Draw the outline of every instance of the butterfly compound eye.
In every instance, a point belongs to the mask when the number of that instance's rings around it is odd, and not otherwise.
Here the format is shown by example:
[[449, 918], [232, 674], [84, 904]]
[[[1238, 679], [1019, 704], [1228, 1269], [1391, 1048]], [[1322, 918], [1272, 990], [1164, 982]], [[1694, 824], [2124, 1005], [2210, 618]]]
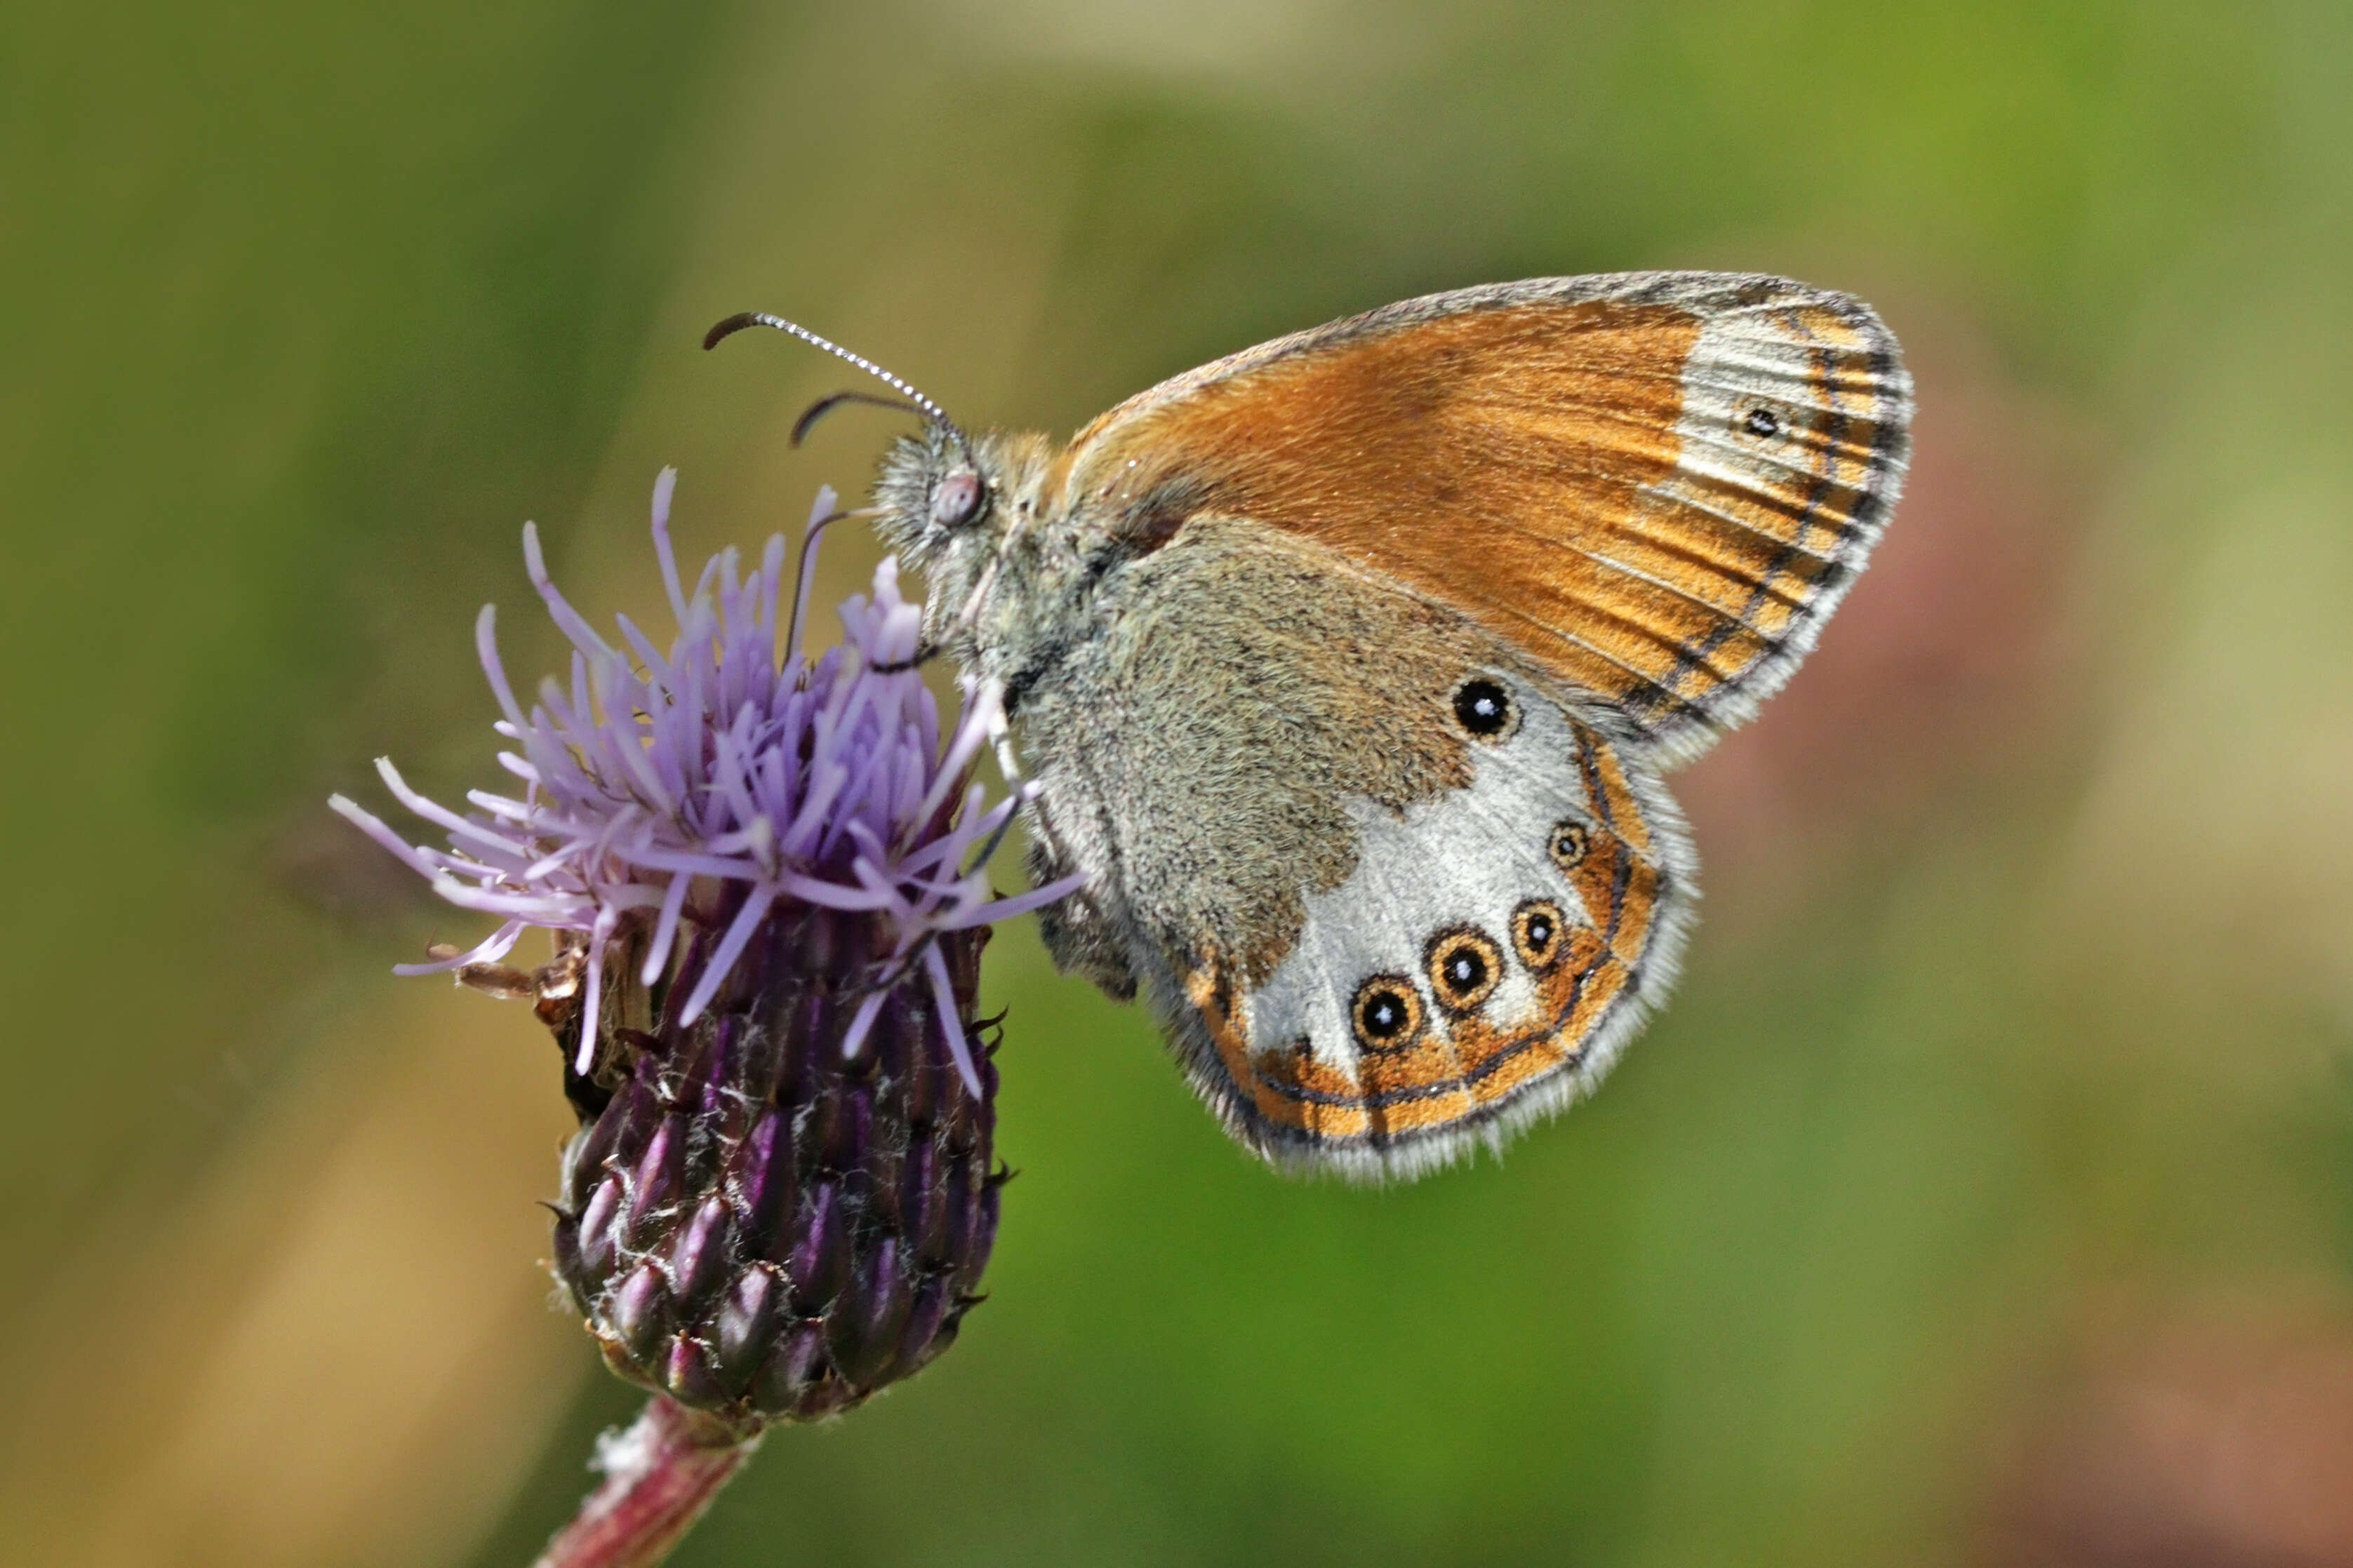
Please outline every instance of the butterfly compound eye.
[[981, 477], [971, 468], [960, 468], [944, 476], [934, 489], [931, 502], [931, 520], [934, 524], [947, 529], [962, 528], [976, 521], [980, 513], [986, 491]]

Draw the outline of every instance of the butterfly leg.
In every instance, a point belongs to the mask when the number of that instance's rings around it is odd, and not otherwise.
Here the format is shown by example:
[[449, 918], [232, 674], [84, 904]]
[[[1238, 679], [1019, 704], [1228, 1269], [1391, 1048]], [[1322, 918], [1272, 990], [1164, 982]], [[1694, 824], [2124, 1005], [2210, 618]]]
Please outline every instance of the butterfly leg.
[[[1039, 911], [1039, 932], [1060, 972], [1082, 974], [1115, 1000], [1132, 1001], [1137, 991], [1137, 979], [1091, 889], [1083, 888]], [[1025, 865], [1032, 887], [1061, 879], [1079, 868], [1079, 862], [1059, 837], [1042, 802], [1033, 800], [1025, 813], [1031, 835]], [[1023, 795], [1029, 785], [1012, 741], [1009, 724], [1001, 704], [993, 707], [989, 719], [989, 736], [1001, 774], [1011, 795]], [[984, 857], [997, 846], [994, 837], [984, 851]]]
[[[1060, 972], [1082, 975], [1115, 1001], [1131, 1001], [1137, 993], [1138, 982], [1124, 948], [1091, 889], [1082, 888], [1057, 903], [1041, 909], [1037, 916], [1039, 932]], [[1030, 819], [1037, 833], [1029, 844], [1026, 867], [1033, 886], [1070, 874], [1073, 864], [1058, 853], [1044, 824], [1043, 813], [1033, 811]]]
[[[1011, 741], [1009, 723], [1001, 701], [990, 696], [987, 722], [988, 738], [1008, 793], [1018, 800], [1027, 798], [1027, 782]], [[977, 870], [993, 858], [1011, 826], [1014, 816], [1010, 816], [988, 838], [972, 862], [970, 869]], [[1033, 829], [1051, 841], [1053, 834], [1042, 813], [1032, 811]], [[1058, 858], [1067, 865], [1072, 858], [1057, 843], [1053, 846]]]

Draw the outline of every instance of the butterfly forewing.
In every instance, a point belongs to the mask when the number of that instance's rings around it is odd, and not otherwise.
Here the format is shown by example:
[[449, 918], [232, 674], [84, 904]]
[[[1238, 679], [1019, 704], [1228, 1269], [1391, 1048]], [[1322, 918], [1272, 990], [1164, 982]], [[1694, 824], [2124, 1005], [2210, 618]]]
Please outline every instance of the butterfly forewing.
[[1474, 619], [1563, 682], [1611, 702], [1678, 758], [1701, 749], [1785, 680], [1867, 556], [1896, 497], [1907, 450], [1911, 393], [1892, 338], [1870, 309], [1849, 298], [1770, 279], [1720, 274], [1646, 274], [1518, 283], [1416, 300], [1248, 351], [1140, 395], [1082, 432], [1058, 473], [1061, 507], [1122, 517], [1150, 544], [1200, 510], [1237, 515], [1317, 541], [1348, 561]]

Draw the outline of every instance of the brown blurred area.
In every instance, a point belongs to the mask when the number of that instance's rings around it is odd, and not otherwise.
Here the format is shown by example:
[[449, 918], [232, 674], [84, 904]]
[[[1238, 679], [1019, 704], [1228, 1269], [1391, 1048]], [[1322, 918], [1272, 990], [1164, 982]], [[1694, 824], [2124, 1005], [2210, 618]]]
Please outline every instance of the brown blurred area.
[[2353, 1317], [2326, 1297], [2295, 1311], [2297, 1288], [2281, 1287], [2271, 1299], [2180, 1305], [2170, 1317], [2137, 1321], [2124, 1314], [2090, 1331], [2073, 1364], [2059, 1368], [2030, 1399], [2000, 1467], [1981, 1560], [1989, 1568], [2337, 1568], [2353, 1562]]

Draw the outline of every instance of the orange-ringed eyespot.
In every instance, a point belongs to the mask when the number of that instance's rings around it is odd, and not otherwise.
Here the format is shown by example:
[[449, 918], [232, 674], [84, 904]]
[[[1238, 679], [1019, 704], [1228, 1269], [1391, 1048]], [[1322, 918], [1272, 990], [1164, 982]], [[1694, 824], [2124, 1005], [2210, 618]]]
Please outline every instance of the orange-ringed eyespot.
[[1421, 1031], [1422, 1008], [1419, 994], [1409, 981], [1399, 975], [1376, 975], [1360, 985], [1351, 1008], [1352, 1024], [1359, 1044], [1367, 1049], [1377, 1050], [1401, 1046]]
[[1564, 920], [1560, 907], [1547, 900], [1529, 900], [1515, 910], [1512, 925], [1514, 950], [1522, 963], [1534, 972], [1549, 967], [1561, 952]]
[[1503, 955], [1497, 944], [1482, 931], [1465, 926], [1440, 932], [1431, 941], [1426, 957], [1426, 972], [1435, 997], [1451, 1012], [1469, 1012], [1480, 1006], [1493, 991], [1502, 975]]

